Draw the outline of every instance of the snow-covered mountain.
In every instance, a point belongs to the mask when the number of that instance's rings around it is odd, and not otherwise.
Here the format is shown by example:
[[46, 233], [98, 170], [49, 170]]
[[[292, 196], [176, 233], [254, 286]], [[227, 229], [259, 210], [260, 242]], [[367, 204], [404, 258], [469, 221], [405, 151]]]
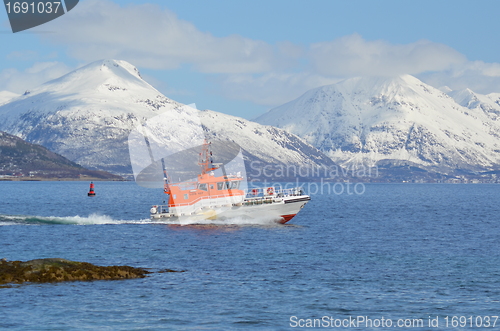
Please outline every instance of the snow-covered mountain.
[[8, 102], [12, 99], [18, 96], [18, 94], [8, 91], [0, 91], [0, 105], [4, 104]]
[[454, 169], [477, 170], [486, 170], [497, 169], [500, 162], [500, 120], [496, 120], [500, 112], [499, 94], [481, 96], [470, 91], [449, 92], [451, 96], [422, 82], [413, 76], [405, 75], [393, 78], [369, 77], [349, 79], [336, 84], [317, 88], [309, 91], [297, 99], [273, 109], [256, 119], [257, 122], [282, 128], [303, 138], [342, 165], [347, 166], [358, 164], [370, 165], [393, 163], [404, 163], [444, 173]]
[[[112, 60], [102, 60], [87, 65], [64, 76], [46, 83], [0, 106], [0, 130], [16, 135], [31, 142], [40, 144], [84, 166], [124, 174], [131, 174], [128, 144], [128, 135], [135, 128], [158, 115], [169, 116], [177, 124], [175, 132], [170, 132], [170, 138], [178, 136], [189, 136], [193, 127], [191, 121], [186, 115], [185, 106], [164, 96], [145, 81], [134, 66], [124, 61]], [[219, 140], [223, 138], [238, 143], [245, 152], [246, 160], [257, 160], [272, 164], [286, 164], [333, 165], [332, 161], [320, 152], [297, 137], [282, 130], [261, 125], [239, 118], [210, 111], [195, 111], [201, 120], [202, 125], [208, 136], [217, 136]]]

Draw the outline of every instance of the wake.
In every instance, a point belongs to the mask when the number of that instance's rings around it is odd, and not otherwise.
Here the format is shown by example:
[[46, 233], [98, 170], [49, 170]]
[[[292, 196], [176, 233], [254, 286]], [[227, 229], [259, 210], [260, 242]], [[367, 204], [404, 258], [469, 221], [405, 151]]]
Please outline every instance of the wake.
[[238, 227], [247, 226], [262, 226], [266, 227], [283, 226], [278, 219], [273, 217], [245, 218], [239, 217], [213, 220], [207, 219], [202, 220], [198, 219], [191, 219], [187, 218], [174, 222], [170, 222], [162, 220], [152, 220], [148, 219], [134, 220], [120, 220], [114, 219], [110, 216], [106, 215], [92, 214], [88, 216], [68, 216], [64, 217], [56, 216], [41, 216], [19, 215], [0, 215], [0, 226], [15, 225], [102, 225], [111, 224], [115, 225], [126, 224], [152, 224], [165, 225], [188, 226], [217, 226], [221, 227], [228, 226], [234, 226]]
[[48, 224], [85, 225], [110, 224], [144, 224], [151, 223], [150, 219], [139, 220], [116, 220], [109, 216], [105, 215], [92, 214], [88, 216], [73, 216], [61, 217], [51, 216], [47, 217], [43, 216], [13, 215], [0, 215], [0, 226], [5, 225], [18, 225], [23, 224], [27, 225]]

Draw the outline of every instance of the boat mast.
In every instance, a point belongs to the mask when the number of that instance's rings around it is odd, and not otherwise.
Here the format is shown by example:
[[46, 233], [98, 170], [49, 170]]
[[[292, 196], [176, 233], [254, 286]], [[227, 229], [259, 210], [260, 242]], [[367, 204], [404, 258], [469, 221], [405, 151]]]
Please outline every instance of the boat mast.
[[166, 170], [165, 163], [164, 159], [162, 157], [161, 161], [164, 178], [164, 193], [170, 195], [171, 195], [170, 185], [169, 184], [170, 180]]
[[211, 143], [207, 143], [206, 139], [204, 142], [202, 146], [202, 150], [199, 154], [199, 161], [198, 163], [201, 169], [201, 174], [203, 175], [218, 168], [217, 165], [213, 164], [212, 156], [212, 152], [210, 148]]

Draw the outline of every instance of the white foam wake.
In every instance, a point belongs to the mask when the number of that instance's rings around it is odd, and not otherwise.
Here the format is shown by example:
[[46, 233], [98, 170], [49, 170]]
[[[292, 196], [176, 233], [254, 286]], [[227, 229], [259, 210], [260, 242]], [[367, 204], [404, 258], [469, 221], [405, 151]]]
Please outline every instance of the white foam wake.
[[65, 217], [51, 216], [38, 216], [16, 215], [0, 215], [0, 225], [8, 225], [31, 224], [58, 224], [81, 225], [110, 224], [125, 224], [129, 223], [138, 224], [143, 224], [150, 223], [150, 219], [140, 220], [116, 220], [107, 215], [92, 214], [88, 216], [69, 216]]
[[81, 225], [93, 225], [116, 224], [160, 224], [171, 225], [169, 224], [184, 226], [184, 225], [221, 226], [281, 226], [278, 219], [271, 217], [246, 218], [240, 217], [213, 220], [209, 219], [191, 219], [187, 218], [173, 222], [158, 220], [143, 219], [139, 220], [120, 220], [114, 219], [109, 215], [92, 214], [88, 216], [68, 216], [64, 217], [54, 216], [40, 216], [18, 215], [0, 215], [0, 226], [13, 225], [29, 225], [52, 224]]

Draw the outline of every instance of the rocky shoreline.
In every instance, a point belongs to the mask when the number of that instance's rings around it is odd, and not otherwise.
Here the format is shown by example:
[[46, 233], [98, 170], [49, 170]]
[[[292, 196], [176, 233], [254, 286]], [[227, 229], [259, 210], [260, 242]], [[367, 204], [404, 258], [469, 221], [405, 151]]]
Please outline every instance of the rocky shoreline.
[[37, 259], [24, 262], [22, 261], [8, 261], [5, 259], [0, 260], [0, 285], [11, 284], [18, 284], [26, 282], [43, 283], [71, 281], [113, 280], [143, 278], [152, 272], [145, 269], [126, 266], [98, 266], [85, 262], [79, 262], [58, 258], [47, 258], [45, 259]]

